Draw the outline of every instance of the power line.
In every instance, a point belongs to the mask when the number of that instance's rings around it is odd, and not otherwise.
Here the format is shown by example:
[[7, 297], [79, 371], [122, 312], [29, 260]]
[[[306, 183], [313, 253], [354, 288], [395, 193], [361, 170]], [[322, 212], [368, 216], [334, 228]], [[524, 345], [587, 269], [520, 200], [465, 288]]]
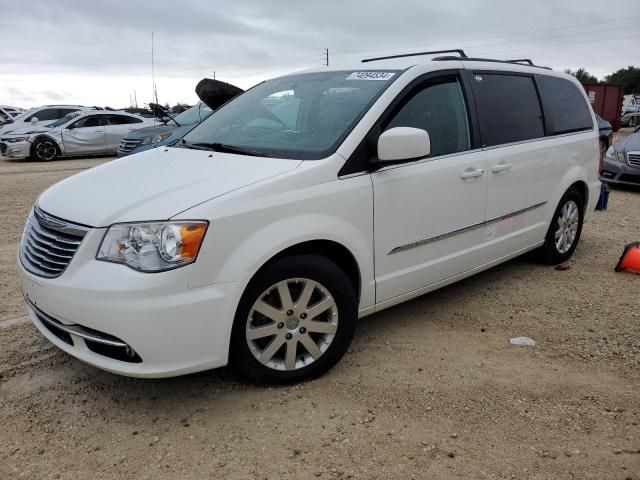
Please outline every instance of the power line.
[[[532, 31], [485, 37], [478, 37], [459, 41], [453, 40], [447, 43], [443, 43], [429, 44], [429, 48], [436, 48], [440, 46], [449, 46], [453, 43], [461, 42], [463, 47], [469, 48], [479, 46], [466, 43], [469, 42], [474, 42], [482, 40], [487, 40], [500, 38], [517, 37], [525, 35], [531, 35], [558, 30], [565, 30], [571, 28], [579, 28], [588, 26], [608, 24], [619, 22], [632, 21], [640, 18], [640, 16], [634, 16], [621, 19], [594, 22], [576, 25], [567, 25], [542, 29], [530, 30]], [[371, 52], [372, 49], [356, 50], [333, 54], [338, 57], [352, 57], [356, 54]], [[563, 34], [556, 37], [562, 37], [575, 35], [590, 34], [605, 31], [609, 31], [609, 29], [592, 31], [576, 32], [569, 34]], [[396, 48], [420, 48], [425, 47], [425, 43], [420, 45], [393, 47]], [[513, 43], [540, 40], [538, 39], [525, 39], [521, 40], [517, 40], [507, 43]], [[631, 28], [637, 28], [637, 24], [627, 27], [620, 27], [620, 29]], [[502, 41], [500, 44], [486, 45], [485, 46], [501, 45]], [[548, 38], [555, 38], [553, 37], [545, 37]]]

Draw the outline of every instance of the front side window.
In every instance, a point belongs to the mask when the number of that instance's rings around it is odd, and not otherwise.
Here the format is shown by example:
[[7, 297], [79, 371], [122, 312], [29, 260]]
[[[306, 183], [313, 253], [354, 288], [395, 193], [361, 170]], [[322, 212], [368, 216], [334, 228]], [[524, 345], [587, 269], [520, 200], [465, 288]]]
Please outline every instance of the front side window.
[[97, 127], [101, 125], [101, 116], [95, 115], [91, 116], [85, 117], [72, 124], [69, 128], [78, 128]]
[[483, 146], [492, 146], [517, 142], [544, 137], [544, 130], [542, 112], [536, 88], [532, 77], [521, 75], [485, 73], [476, 72], [472, 76], [472, 83], [477, 105]]
[[463, 92], [460, 84], [456, 78], [430, 81], [428, 86], [419, 90], [413, 94], [392, 118], [390, 122], [386, 125], [385, 130], [396, 127], [410, 127], [422, 129], [429, 133], [432, 157], [468, 150], [470, 146], [470, 134], [468, 116]]
[[593, 121], [588, 104], [578, 87], [568, 80], [544, 75], [536, 77], [545, 113], [545, 118], [549, 127], [549, 134], [554, 135], [593, 129]]
[[184, 137], [185, 144], [215, 149], [222, 145], [262, 156], [298, 159], [316, 159], [323, 158], [333, 153], [355, 125], [380, 95], [399, 75], [399, 71], [370, 71], [364, 72], [342, 71], [298, 74], [274, 79], [262, 83], [235, 98], [217, 110]]

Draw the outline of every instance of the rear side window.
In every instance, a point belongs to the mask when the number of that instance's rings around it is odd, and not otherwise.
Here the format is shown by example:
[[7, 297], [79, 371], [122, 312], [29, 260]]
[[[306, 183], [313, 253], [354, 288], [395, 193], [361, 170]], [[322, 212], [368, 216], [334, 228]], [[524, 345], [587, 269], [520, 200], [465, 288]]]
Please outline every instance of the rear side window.
[[578, 88], [571, 82], [565, 79], [548, 76], [538, 76], [536, 79], [542, 100], [549, 135], [553, 135], [593, 129], [593, 122], [590, 110], [584, 97]]
[[473, 73], [472, 82], [478, 109], [483, 146], [493, 146], [544, 137], [544, 129], [541, 106], [533, 79], [529, 76], [502, 74]]
[[143, 120], [132, 117], [121, 115], [108, 115], [108, 121], [109, 125], [119, 125], [137, 123], [141, 123]]

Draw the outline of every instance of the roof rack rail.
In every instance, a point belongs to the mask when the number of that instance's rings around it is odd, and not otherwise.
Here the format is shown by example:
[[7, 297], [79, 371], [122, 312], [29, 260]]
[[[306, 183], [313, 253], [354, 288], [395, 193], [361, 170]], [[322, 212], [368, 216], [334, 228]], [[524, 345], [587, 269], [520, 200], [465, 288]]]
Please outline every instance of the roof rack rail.
[[371, 58], [362, 59], [361, 62], [364, 63], [382, 60], [400, 58], [425, 55], [447, 53], [458, 53], [460, 57], [451, 57], [456, 59], [461, 58], [467, 58], [466, 53], [461, 49], [451, 49], [447, 50], [429, 51], [394, 55]]
[[510, 63], [523, 63], [527, 64], [531, 66], [536, 66], [532, 61], [531, 59], [525, 59], [517, 59], [505, 60], [505, 62]]
[[542, 66], [534, 64], [530, 59], [501, 60], [495, 59], [472, 57], [440, 56], [432, 59], [432, 61], [448, 61], [452, 60], [465, 61], [472, 61], [491, 62], [498, 63], [521, 64], [526, 64], [533, 67], [545, 69], [552, 70], [550, 67]]

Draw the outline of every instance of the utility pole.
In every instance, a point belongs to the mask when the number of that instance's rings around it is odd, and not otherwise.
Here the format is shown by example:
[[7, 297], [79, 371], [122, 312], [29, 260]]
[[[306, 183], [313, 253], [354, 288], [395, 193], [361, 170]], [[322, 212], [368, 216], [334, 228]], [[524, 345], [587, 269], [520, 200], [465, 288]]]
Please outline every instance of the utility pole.
[[213, 80], [217, 79], [216, 78], [216, 71], [213, 71]]
[[329, 64], [329, 52], [328, 48], [325, 48], [325, 64], [328, 68]]

